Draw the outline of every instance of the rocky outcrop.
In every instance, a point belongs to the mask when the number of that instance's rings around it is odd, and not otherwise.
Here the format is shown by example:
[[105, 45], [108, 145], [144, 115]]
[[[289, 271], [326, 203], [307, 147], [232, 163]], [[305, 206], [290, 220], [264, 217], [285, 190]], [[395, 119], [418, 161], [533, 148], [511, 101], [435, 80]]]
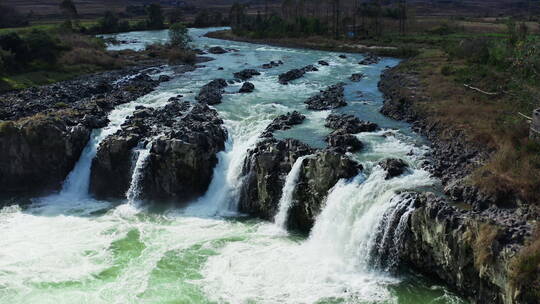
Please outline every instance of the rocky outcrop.
[[243, 81], [245, 81], [251, 79], [252, 77], [260, 75], [260, 74], [261, 73], [254, 69], [246, 69], [239, 72], [234, 73], [234, 77]]
[[322, 150], [304, 160], [300, 173], [299, 180], [292, 198], [294, 202], [290, 209], [287, 224], [288, 229], [296, 230], [307, 234], [313, 226], [317, 217], [323, 209], [326, 198], [329, 192], [340, 179], [347, 179], [355, 177], [363, 167], [349, 158], [339, 153], [329, 150]]
[[355, 136], [351, 134], [330, 134], [325, 139], [331, 149], [340, 153], [351, 153], [360, 151], [364, 146], [362, 142]]
[[250, 150], [245, 160], [243, 170], [244, 182], [239, 202], [240, 211], [267, 220], [272, 220], [278, 211], [280, 199], [287, 175], [298, 158], [302, 156], [311, 155], [303, 160], [300, 171], [299, 181], [293, 195], [294, 203], [290, 210], [287, 224], [289, 228], [303, 232], [309, 232], [313, 225], [315, 219], [322, 209], [324, 202], [329, 190], [342, 178], [350, 178], [358, 174], [359, 165], [345, 156], [330, 150], [324, 150], [318, 151], [295, 139], [278, 140], [274, 138], [267, 138], [258, 143], [254, 149]]
[[[523, 282], [511, 281], [516, 270], [513, 265], [517, 253], [523, 248], [525, 241], [531, 234], [532, 226], [540, 215], [534, 206], [520, 206], [513, 197], [505, 193], [486, 195], [466, 181], [469, 174], [489, 157], [491, 151], [473, 142], [467, 141], [460, 131], [451, 129], [426, 117], [420, 109], [419, 105], [430, 100], [416, 74], [409, 71], [401, 71], [399, 67], [387, 70], [383, 75], [379, 86], [386, 98], [382, 113], [396, 119], [401, 119], [412, 123], [414, 130], [424, 135], [430, 140], [432, 151], [428, 158], [427, 169], [435, 176], [440, 178], [448, 198], [432, 194], [420, 195], [416, 201], [416, 209], [412, 212], [405, 228], [405, 236], [402, 247], [398, 251], [403, 264], [443, 281], [463, 295], [476, 303], [528, 304], [537, 302]], [[466, 207], [457, 209], [457, 205]]]
[[216, 111], [203, 104], [193, 104], [172, 99], [170, 104], [160, 109], [153, 109], [141, 107], [131, 116], [117, 133], [107, 138], [101, 143], [92, 165], [91, 191], [97, 198], [123, 198], [130, 185], [133, 168], [132, 152], [135, 147], [150, 145], [150, 150], [140, 182], [142, 186], [142, 199], [155, 200], [174, 200], [178, 202], [184, 202], [204, 194], [211, 181], [213, 170], [217, 162], [217, 153], [224, 149], [224, 144], [227, 136]]
[[245, 82], [239, 90], [239, 93], [252, 93], [255, 89], [255, 87], [253, 83], [249, 82]]
[[344, 83], [338, 83], [340, 84], [333, 85], [306, 100], [304, 103], [307, 104], [307, 108], [311, 110], [328, 110], [346, 106], [347, 104], [344, 97]]
[[400, 254], [401, 261], [428, 275], [437, 277], [470, 299], [478, 303], [535, 303], [522, 299], [526, 290], [520, 290], [519, 286], [512, 283], [510, 274], [512, 261], [522, 245], [523, 240], [530, 232], [513, 219], [510, 213], [499, 215], [496, 221], [492, 221], [493, 216], [484, 212], [480, 213], [457, 209], [435, 195], [428, 193], [417, 197], [415, 211], [411, 214]]
[[400, 159], [390, 158], [389, 158], [379, 162], [379, 164], [386, 172], [385, 180], [386, 179], [387, 180], [398, 176], [404, 173], [406, 170], [408, 166], [406, 162]]
[[294, 69], [287, 72], [279, 75], [279, 83], [285, 85], [286, 85], [291, 81], [298, 79], [304, 76], [307, 72], [311, 72], [318, 71], [316, 67], [312, 65], [307, 66], [300, 69]]
[[329, 66], [329, 63], [327, 61], [321, 60], [317, 62], [319, 63], [318, 64], [322, 66]]
[[281, 115], [274, 119], [270, 125], [266, 128], [261, 137], [272, 137], [274, 131], [281, 130], [287, 130], [291, 128], [295, 125], [299, 125], [304, 121], [306, 117], [302, 114], [296, 111], [294, 111], [286, 114]]
[[92, 129], [101, 128], [108, 124], [107, 113], [117, 105], [131, 101], [152, 91], [160, 83], [145, 73], [139, 73], [132, 77], [127, 77], [127, 71], [102, 73], [52, 85], [24, 90], [0, 96], [0, 112], [3, 120], [0, 120], [0, 180], [2, 194], [15, 195], [22, 193], [39, 194], [60, 189], [61, 185], [78, 160], [89, 139]]
[[223, 95], [224, 91], [224, 88], [228, 86], [228, 82], [223, 79], [215, 79], [210, 82], [202, 87], [196, 99], [199, 103], [203, 103], [205, 104], [212, 105], [221, 104]]
[[370, 132], [374, 131], [378, 128], [377, 124], [370, 122], [361, 120], [354, 115], [338, 114], [331, 114], [326, 118], [326, 122], [325, 126], [336, 131], [332, 132], [335, 134], [354, 134], [364, 132]]

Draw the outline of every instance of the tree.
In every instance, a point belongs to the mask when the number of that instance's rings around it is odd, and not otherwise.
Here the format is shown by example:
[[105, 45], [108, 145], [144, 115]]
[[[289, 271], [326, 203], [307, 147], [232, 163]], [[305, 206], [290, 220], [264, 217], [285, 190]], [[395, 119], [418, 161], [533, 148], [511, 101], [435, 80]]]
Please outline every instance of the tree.
[[75, 5], [72, 0], [63, 0], [60, 4], [60, 8], [63, 13], [65, 14], [68, 19], [75, 19], [78, 17], [78, 13]]
[[183, 19], [183, 10], [179, 8], [175, 8], [168, 13], [168, 19], [170, 24], [173, 25], [176, 23], [181, 22]]
[[170, 27], [169, 32], [169, 41], [170, 45], [176, 47], [184, 49], [188, 48], [188, 45], [191, 40], [191, 38], [188, 33], [188, 29], [181, 23], [175, 23]]
[[164, 27], [164, 19], [162, 11], [161, 5], [156, 3], [153, 3], [147, 7], [147, 25], [149, 29], [157, 30], [158, 29], [163, 29]]
[[116, 32], [118, 28], [119, 20], [117, 16], [112, 12], [111, 11], [107, 11], [104, 16], [104, 17], [99, 19], [98, 23], [99, 31], [105, 33], [109, 33]]

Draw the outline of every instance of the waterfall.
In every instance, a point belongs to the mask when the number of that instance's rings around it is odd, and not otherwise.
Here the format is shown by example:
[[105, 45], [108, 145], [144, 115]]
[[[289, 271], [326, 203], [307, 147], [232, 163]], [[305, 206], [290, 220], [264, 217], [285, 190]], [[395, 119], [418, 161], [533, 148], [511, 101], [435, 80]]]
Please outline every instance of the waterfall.
[[91, 137], [74, 168], [69, 174], [64, 183], [59, 196], [71, 198], [85, 198], [89, 196], [90, 173], [92, 162], [97, 152], [97, 148], [102, 139], [100, 135], [100, 130], [93, 130], [91, 136]]
[[130, 186], [126, 193], [126, 197], [128, 201], [128, 203], [132, 205], [140, 199], [142, 192], [142, 186], [141, 184], [145, 166], [147, 162], [149, 156], [152, 143], [147, 143], [144, 147], [137, 149], [134, 151], [137, 155], [136, 161], [134, 167], [132, 175], [131, 180]]
[[298, 182], [303, 162], [308, 156], [302, 156], [297, 159], [294, 164], [291, 170], [288, 174], [282, 191], [282, 195], [279, 202], [279, 209], [274, 219], [275, 225], [280, 228], [286, 230], [286, 223], [288, 218], [288, 214], [289, 210], [292, 205], [293, 201], [293, 197], [294, 191]]
[[[378, 248], [378, 242], [382, 240], [380, 232], [386, 224], [392, 225], [398, 222], [399, 227], [393, 230], [397, 231], [405, 229], [406, 219], [402, 216], [408, 216], [412, 210], [412, 200], [401, 200], [397, 194], [404, 191], [432, 185], [433, 181], [427, 171], [421, 170], [415, 170], [410, 174], [394, 178], [389, 180], [385, 180], [386, 172], [377, 165], [367, 179], [361, 174], [350, 182], [341, 180], [329, 193], [325, 207], [317, 219], [307, 244], [322, 253], [342, 260], [348, 271], [366, 271], [371, 269], [371, 262], [376, 258], [373, 256], [381, 252]], [[389, 243], [389, 238], [395, 234], [390, 233], [386, 238]]]

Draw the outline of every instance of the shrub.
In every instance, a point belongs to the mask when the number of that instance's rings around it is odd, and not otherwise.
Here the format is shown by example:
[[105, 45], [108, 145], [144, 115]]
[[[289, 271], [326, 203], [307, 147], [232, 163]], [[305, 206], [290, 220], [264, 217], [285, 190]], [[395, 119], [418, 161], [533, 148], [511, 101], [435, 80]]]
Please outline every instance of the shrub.
[[454, 70], [452, 66], [446, 65], [441, 68], [441, 74], [445, 76], [449, 76], [453, 74], [454, 72]]
[[494, 242], [498, 236], [499, 232], [498, 227], [488, 224], [481, 224], [478, 234], [473, 244], [474, 256], [474, 263], [476, 268], [480, 270], [483, 266], [487, 264], [492, 260], [493, 256], [493, 252], [492, 250]]
[[191, 64], [195, 63], [196, 59], [196, 55], [192, 50], [186, 49], [171, 49], [168, 54], [168, 60], [170, 64], [179, 64], [186, 63]]
[[28, 46], [28, 59], [33, 60], [41, 61], [45, 63], [56, 63], [62, 51], [67, 49], [59, 43], [61, 42], [57, 38], [52, 36], [48, 33], [44, 31], [38, 30], [32, 30], [25, 38], [26, 43]]
[[520, 287], [523, 293], [520, 296], [520, 300], [524, 303], [534, 303], [540, 296], [540, 224], [537, 224], [536, 230], [533, 234], [527, 245], [519, 253], [513, 260], [510, 266], [510, 276], [511, 282], [514, 287]]

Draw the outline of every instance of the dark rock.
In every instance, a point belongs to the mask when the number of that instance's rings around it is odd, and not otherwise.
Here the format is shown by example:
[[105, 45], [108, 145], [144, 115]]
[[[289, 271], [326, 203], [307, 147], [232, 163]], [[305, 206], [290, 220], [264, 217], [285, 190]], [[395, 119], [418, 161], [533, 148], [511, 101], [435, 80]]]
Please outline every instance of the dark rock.
[[360, 151], [363, 147], [362, 142], [355, 136], [351, 134], [331, 134], [325, 138], [328, 143], [329, 147], [335, 149], [335, 151], [342, 153], [349, 152], [355, 152]]
[[241, 211], [270, 221], [277, 213], [282, 192], [286, 177], [299, 157], [314, 154], [304, 159], [302, 165], [297, 186], [293, 196], [294, 203], [290, 210], [287, 222], [288, 228], [307, 233], [313, 225], [315, 219], [321, 211], [329, 190], [336, 184], [339, 179], [357, 176], [360, 166], [340, 153], [324, 150], [318, 152], [295, 139], [278, 140], [273, 138], [263, 139], [248, 155], [244, 163], [243, 172], [245, 180], [242, 190], [239, 203]]
[[408, 166], [406, 162], [400, 159], [389, 158], [379, 162], [379, 164], [383, 169], [387, 171], [387, 173], [385, 179], [388, 179], [387, 180], [400, 175], [403, 174]]
[[103, 141], [92, 164], [91, 191], [98, 198], [123, 198], [130, 185], [133, 166], [133, 152], [135, 148], [150, 143], [150, 152], [142, 176], [141, 184], [143, 189], [141, 199], [156, 200], [174, 200], [178, 202], [185, 202], [204, 194], [211, 181], [214, 167], [217, 163], [217, 153], [223, 150], [227, 135], [218, 116], [216, 111], [203, 104], [192, 104], [188, 102], [174, 102], [160, 109], [154, 109], [146, 108], [137, 110], [126, 122], [116, 134], [110, 136]]
[[217, 46], [218, 47], [212, 47], [208, 49], [208, 52], [212, 54], [224, 54], [229, 52], [221, 47]]
[[358, 82], [362, 80], [365, 76], [364, 74], [360, 73], [354, 73], [356, 74], [352, 74], [352, 77], [351, 75], [350, 80], [354, 82]]
[[263, 63], [262, 68], [266, 69], [270, 69], [281, 65], [284, 63], [280, 60], [279, 61], [275, 62], [277, 61], [272, 61], [269, 63], [264, 64]]
[[224, 68], [222, 67], [218, 67], [218, 70], [224, 70]]
[[346, 59], [347, 57], [348, 56], [341, 54], [343, 55], [339, 55], [339, 58]]
[[224, 92], [224, 88], [228, 86], [228, 83], [223, 79], [215, 79], [201, 88], [199, 95], [195, 98], [198, 102], [210, 105], [220, 104], [222, 100], [222, 96]]
[[250, 69], [246, 69], [239, 72], [234, 73], [234, 77], [241, 80], [245, 81], [252, 78], [254, 76], [260, 75], [260, 72], [256, 71], [258, 70]]
[[359, 62], [360, 65], [369, 65], [376, 64], [380, 62], [381, 58], [373, 54], [368, 54], [364, 59]]
[[166, 82], [171, 80], [171, 77], [167, 75], [160, 75], [158, 81], [161, 82]]
[[239, 91], [239, 93], [250, 93], [254, 91], [255, 89], [255, 85], [250, 82], [245, 82], [242, 86]]
[[309, 65], [300, 69], [294, 69], [287, 72], [279, 75], [279, 83], [286, 85], [287, 84], [291, 81], [298, 79], [304, 76], [306, 72], [310, 72], [317, 71], [319, 70], [313, 65]]
[[317, 62], [319, 63], [317, 64], [324, 66], [329, 66], [329, 63], [323, 60], [321, 60]]
[[265, 131], [260, 137], [271, 137], [273, 132], [277, 130], [289, 130], [292, 126], [300, 124], [305, 120], [305, 116], [300, 113], [296, 111], [291, 112], [284, 115], [281, 115], [273, 120], [271, 124], [267, 127]]
[[354, 134], [364, 132], [370, 132], [374, 131], [378, 128], [377, 124], [361, 120], [353, 115], [337, 114], [331, 114], [326, 118], [326, 122], [325, 126], [334, 130], [335, 130], [334, 134]]
[[340, 83], [329, 87], [325, 90], [320, 92], [320, 93], [309, 98], [305, 103], [308, 109], [313, 110], [328, 110], [346, 106], [347, 104], [344, 97], [344, 84]]

